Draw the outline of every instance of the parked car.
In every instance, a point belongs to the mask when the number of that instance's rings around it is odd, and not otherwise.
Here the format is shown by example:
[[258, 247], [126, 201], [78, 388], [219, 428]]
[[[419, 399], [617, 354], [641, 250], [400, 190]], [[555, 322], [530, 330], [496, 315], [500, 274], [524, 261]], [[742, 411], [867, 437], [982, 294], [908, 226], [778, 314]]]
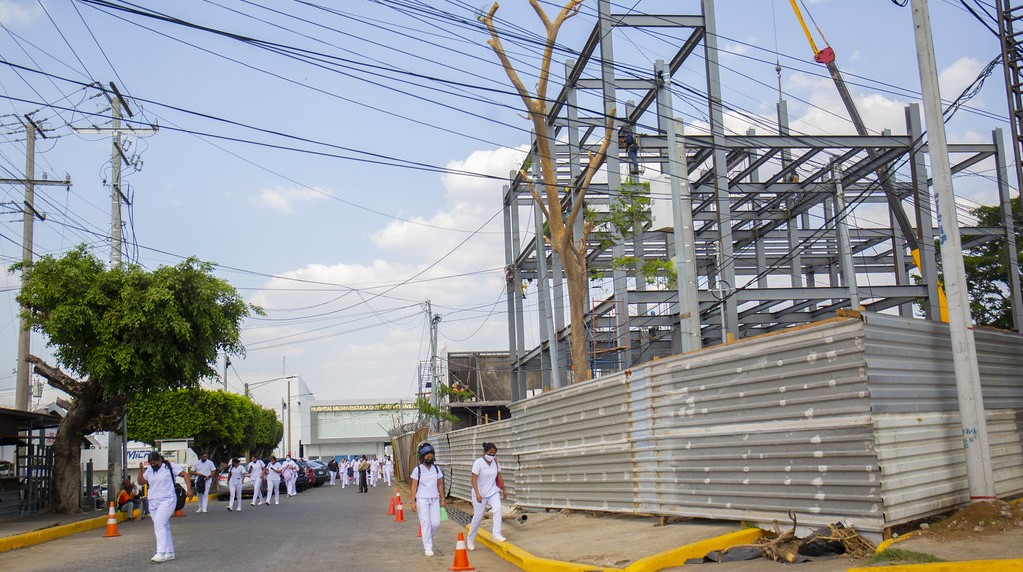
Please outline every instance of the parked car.
[[317, 479], [317, 475], [315, 469], [310, 465], [308, 461], [297, 459], [293, 459], [299, 467], [299, 476], [296, 482], [296, 489], [300, 492], [316, 485]]
[[315, 481], [313, 484], [314, 487], [319, 487], [328, 482], [329, 482], [329, 472], [325, 463], [318, 460], [310, 460], [305, 462], [311, 466], [314, 473]]

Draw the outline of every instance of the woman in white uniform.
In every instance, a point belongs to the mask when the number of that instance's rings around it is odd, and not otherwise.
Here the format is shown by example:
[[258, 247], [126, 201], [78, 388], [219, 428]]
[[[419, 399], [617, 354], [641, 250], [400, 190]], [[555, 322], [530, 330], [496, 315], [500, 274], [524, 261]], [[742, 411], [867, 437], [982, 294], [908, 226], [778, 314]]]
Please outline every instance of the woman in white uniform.
[[[229, 497], [228, 512], [233, 510], [242, 511], [242, 491], [243, 481], [246, 469], [240, 465], [240, 460], [236, 457], [232, 459], [230, 468], [228, 470]], [[237, 498], [237, 509], [233, 508], [235, 504]]]
[[262, 487], [264, 468], [264, 463], [257, 456], [253, 455], [248, 466], [248, 473], [253, 486], [253, 495], [251, 505], [255, 506], [263, 502]]
[[274, 456], [270, 456], [270, 463], [266, 466], [267, 476], [267, 488], [266, 505], [271, 504], [271, 499], [274, 499], [274, 504], [279, 505], [279, 491], [283, 468], [281, 464]]
[[411, 508], [413, 512], [418, 512], [421, 529], [424, 552], [427, 557], [433, 556], [433, 537], [440, 523], [440, 508], [444, 504], [443, 483], [443, 473], [435, 464], [435, 452], [431, 444], [424, 442], [419, 446], [418, 453], [420, 463], [412, 472], [410, 476], [412, 481], [411, 493], [413, 498]]
[[492, 534], [494, 539], [498, 541], [507, 540], [501, 535], [502, 517], [502, 498], [506, 496], [503, 481], [500, 474], [500, 465], [496, 458], [497, 447], [492, 443], [484, 442], [482, 446], [484, 455], [474, 461], [471, 472], [473, 516], [466, 545], [469, 550], [474, 550], [477, 533], [485, 513], [487, 505], [491, 506], [493, 517], [493, 525]]
[[148, 486], [148, 502], [156, 539], [156, 553], [152, 559], [153, 562], [165, 562], [175, 558], [170, 522], [177, 500], [174, 487], [176, 476], [183, 477], [188, 497], [193, 495], [191, 483], [186, 470], [177, 464], [168, 462], [157, 452], [153, 451], [146, 462], [140, 463], [137, 481]]
[[296, 486], [299, 467], [292, 459], [289, 454], [283, 464], [283, 474], [286, 482], [287, 496], [296, 496], [297, 494]]

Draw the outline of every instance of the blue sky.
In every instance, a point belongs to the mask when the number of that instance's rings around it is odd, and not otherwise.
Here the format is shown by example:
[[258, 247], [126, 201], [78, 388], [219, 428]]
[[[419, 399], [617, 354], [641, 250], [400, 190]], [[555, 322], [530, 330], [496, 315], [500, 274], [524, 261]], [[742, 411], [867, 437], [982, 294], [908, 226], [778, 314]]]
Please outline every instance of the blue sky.
[[[128, 97], [138, 120], [162, 127], [154, 137], [129, 137], [128, 153], [142, 158], [141, 170], [124, 170], [132, 195], [129, 259], [151, 268], [193, 256], [219, 264], [217, 272], [269, 315], [245, 322], [246, 358], [235, 357], [229, 379], [232, 389], [282, 374], [299, 374], [319, 399], [411, 397], [417, 385], [416, 370], [429, 353], [424, 301], [430, 299], [439, 315], [442, 351], [505, 350], [500, 180], [521, 158], [529, 126], [473, 15], [488, 2], [319, 0], [328, 9], [299, 1], [235, 0], [161, 2], [137, 0], [138, 6], [188, 23], [261, 41], [269, 50], [215, 32], [141, 16], [89, 2], [0, 0], [0, 60], [52, 76], [0, 64], [0, 177], [21, 177], [24, 166], [24, 133], [15, 120], [28, 112], [44, 123], [51, 138], [38, 141], [37, 174], [72, 179], [73, 187], [36, 189], [48, 221], [36, 223], [36, 254], [57, 254], [86, 241], [103, 260], [109, 257], [110, 138], [75, 133], [72, 127], [107, 126], [108, 100], [81, 84], [115, 82]], [[732, 108], [727, 126], [740, 132], [773, 120], [777, 58], [797, 131], [853, 133], [822, 67], [816, 64], [786, 0], [722, 0], [717, 3], [724, 97]], [[919, 89], [910, 13], [888, 0], [848, 2], [818, 0], [806, 3], [837, 53], [870, 128], [903, 132], [903, 107]], [[931, 2], [944, 97], [955, 97], [998, 51], [997, 40], [954, 0]], [[987, 141], [996, 126], [1008, 131], [1000, 67], [975, 99], [948, 124], [951, 141]], [[623, 70], [649, 70], [655, 59], [671, 57], [677, 40], [656, 32], [618, 31], [614, 38]], [[13, 402], [18, 276], [8, 274], [0, 320], [0, 401]], [[8, 203], [20, 204], [22, 188], [5, 186], [0, 256], [6, 265], [20, 258], [21, 220]], [[525, 0], [504, 0], [499, 15], [502, 30], [536, 33], [540, 25]], [[614, 0], [615, 12], [683, 13], [696, 2]], [[561, 44], [578, 49], [594, 22], [595, 0], [564, 27]], [[958, 176], [956, 185], [967, 205], [994, 200], [991, 184]], [[676, 111], [693, 131], [705, 123], [706, 105], [676, 100]], [[523, 67], [536, 63], [536, 46], [508, 36], [505, 43]], [[702, 56], [694, 57], [675, 81], [703, 90]], [[329, 69], [280, 54], [297, 48], [331, 57]], [[365, 162], [384, 160], [490, 175], [475, 177]], [[33, 353], [48, 355], [41, 337], [33, 336]]]

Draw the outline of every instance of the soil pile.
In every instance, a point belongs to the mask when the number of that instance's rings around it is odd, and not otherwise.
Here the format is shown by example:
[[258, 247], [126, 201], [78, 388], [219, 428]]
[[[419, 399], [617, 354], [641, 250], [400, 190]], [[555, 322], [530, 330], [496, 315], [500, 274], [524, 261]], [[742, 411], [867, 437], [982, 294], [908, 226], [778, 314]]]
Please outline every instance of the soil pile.
[[943, 540], [952, 540], [981, 535], [989, 535], [1023, 528], [1023, 504], [1011, 504], [998, 500], [973, 503], [957, 511], [944, 519], [928, 525], [921, 525], [921, 534]]

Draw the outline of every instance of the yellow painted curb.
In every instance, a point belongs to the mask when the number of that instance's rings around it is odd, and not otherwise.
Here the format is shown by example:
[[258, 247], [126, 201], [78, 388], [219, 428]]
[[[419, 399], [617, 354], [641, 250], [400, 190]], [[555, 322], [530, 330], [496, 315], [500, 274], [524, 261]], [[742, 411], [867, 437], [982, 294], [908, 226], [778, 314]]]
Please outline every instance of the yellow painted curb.
[[625, 568], [625, 572], [655, 572], [669, 567], [680, 566], [687, 560], [691, 558], [701, 558], [713, 551], [726, 549], [738, 545], [751, 543], [764, 535], [765, 531], [758, 528], [750, 528], [697, 542], [639, 559]]
[[[84, 520], [64, 525], [60, 525], [6, 537], [0, 538], [0, 552], [2, 552], [34, 545], [82, 532], [99, 528], [105, 526], [109, 515], [104, 515], [99, 517]], [[127, 519], [127, 514], [119, 511], [114, 515], [119, 523]]]
[[702, 557], [713, 550], [722, 550], [736, 545], [750, 543], [765, 534], [762, 530], [754, 528], [739, 531], [701, 541], [639, 559], [625, 568], [604, 567], [552, 560], [538, 557], [508, 542], [496, 542], [487, 531], [479, 530], [476, 541], [486, 546], [503, 559], [522, 569], [531, 572], [651, 572], [675, 566], [680, 566], [686, 559]]
[[1023, 559], [1005, 559], [1003, 560], [982, 560], [958, 562], [929, 563], [925, 564], [882, 566], [884, 567], [849, 568], [846, 572], [877, 572], [881, 569], [885, 572], [1017, 572], [1023, 569]]
[[875, 554], [879, 554], [894, 544], [911, 538], [919, 533], [919, 531], [914, 531], [882, 541], [875, 550]]

